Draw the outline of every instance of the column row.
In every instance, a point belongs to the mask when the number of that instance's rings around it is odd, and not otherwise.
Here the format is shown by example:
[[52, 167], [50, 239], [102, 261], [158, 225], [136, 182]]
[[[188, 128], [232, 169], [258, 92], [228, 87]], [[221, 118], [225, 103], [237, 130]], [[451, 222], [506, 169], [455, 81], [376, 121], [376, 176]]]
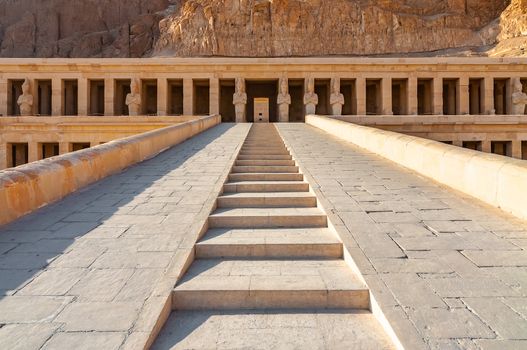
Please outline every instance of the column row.
[[235, 83], [235, 79], [168, 79], [164, 78], [152, 79], [59, 79], [8, 79], [0, 82], [0, 115], [5, 116], [27, 115], [45, 116], [76, 115], [109, 116], [132, 115], [197, 115], [222, 114], [224, 121], [236, 121], [236, 113], [245, 115], [244, 120], [251, 121], [255, 98], [269, 98], [271, 121], [302, 120], [306, 114], [313, 113], [324, 115], [461, 115], [525, 114], [527, 79], [486, 77], [480, 78], [461, 77], [457, 78], [419, 78], [415, 77], [399, 78], [366, 78], [362, 77], [341, 79], [337, 77], [324, 79], [314, 78], [289, 79], [285, 76], [280, 79], [238, 79], [239, 83]]

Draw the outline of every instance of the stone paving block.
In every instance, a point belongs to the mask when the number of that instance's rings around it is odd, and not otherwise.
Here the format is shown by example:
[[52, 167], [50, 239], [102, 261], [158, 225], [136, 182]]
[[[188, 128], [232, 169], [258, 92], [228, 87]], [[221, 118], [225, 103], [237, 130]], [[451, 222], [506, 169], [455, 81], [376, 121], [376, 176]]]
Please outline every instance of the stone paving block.
[[417, 217], [409, 213], [382, 212], [372, 212], [367, 214], [376, 222], [381, 223], [416, 223], [420, 221]]
[[0, 323], [26, 323], [49, 322], [73, 299], [69, 297], [31, 296], [5, 296], [0, 299]]
[[396, 238], [394, 239], [400, 247], [406, 250], [453, 250], [476, 249], [480, 249], [474, 240], [465, 239], [455, 234], [450, 234], [452, 235], [437, 237], [408, 237]]
[[162, 269], [136, 269], [133, 274], [126, 282], [126, 283], [121, 289], [119, 293], [115, 298], [115, 301], [143, 301], [152, 293], [152, 286], [156, 284], [163, 274], [164, 270]]
[[527, 340], [527, 320], [519, 315], [497, 298], [463, 298], [463, 302], [481, 319], [494, 331], [497, 333], [500, 338], [507, 339], [522, 339]]
[[105, 269], [144, 268], [165, 268], [168, 264], [172, 255], [171, 253], [163, 252], [130, 252], [108, 251], [100, 256], [93, 265], [93, 268]]
[[392, 224], [395, 230], [400, 236], [405, 237], [421, 237], [434, 236], [434, 234], [423, 225], [419, 223], [401, 223], [397, 224]]
[[0, 269], [20, 269], [24, 270], [29, 269], [38, 269], [46, 267], [50, 263], [57, 257], [57, 253], [19, 253], [9, 252], [0, 256]]
[[415, 310], [409, 310], [409, 316], [421, 333], [426, 337], [431, 338], [449, 339], [454, 338], [495, 338], [494, 332], [477, 317], [467, 309], [424, 308], [420, 308]]
[[71, 223], [64, 223], [59, 229], [55, 230], [51, 235], [51, 237], [56, 238], [61, 238], [72, 239], [84, 236], [87, 233], [99, 226], [101, 224], [98, 222], [75, 222]]
[[28, 243], [20, 243], [16, 248], [11, 251], [13, 253], [64, 253], [70, 251], [74, 242], [73, 240], [69, 239], [42, 239], [36, 242]]
[[478, 266], [483, 267], [508, 266], [527, 266], [527, 251], [465, 251], [462, 253], [466, 256]]
[[119, 349], [127, 334], [122, 332], [93, 332], [89, 333], [79, 332], [60, 332], [53, 335], [42, 348], [42, 350], [74, 349], [79, 350], [98, 350], [102, 349], [109, 350], [115, 350]]
[[104, 253], [105, 249], [98, 247], [83, 247], [83, 249], [74, 249], [65, 254], [60, 255], [57, 259], [53, 261], [50, 267], [56, 268], [60, 267], [65, 268], [86, 268], [90, 266], [98, 257]]
[[412, 308], [414, 309], [423, 307], [446, 308], [446, 305], [442, 299], [429, 287], [427, 283], [416, 274], [413, 273], [403, 274], [390, 273], [390, 274], [381, 275], [381, 277], [392, 293], [402, 306]]
[[454, 272], [453, 269], [443, 264], [437, 259], [419, 259], [397, 258], [371, 258], [371, 261], [375, 269], [380, 273], [447, 273]]
[[72, 302], [55, 318], [54, 322], [64, 323], [62, 330], [76, 332], [126, 332], [131, 328], [137, 316], [142, 304], [131, 302]]
[[74, 268], [58, 268], [54, 269], [47, 269], [27, 285], [20, 290], [16, 295], [53, 296], [58, 296], [65, 295], [81, 278], [87, 271], [86, 269]]
[[502, 340], [482, 339], [478, 339], [474, 340], [478, 347], [478, 348], [486, 350], [519, 350], [527, 348], [527, 340]]
[[483, 276], [443, 278], [433, 279], [427, 279], [427, 282], [435, 292], [442, 297], [488, 297], [511, 296], [519, 296], [518, 292], [497, 279], [492, 277], [481, 275]]
[[32, 270], [24, 269], [0, 269], [0, 295], [4, 294], [8, 295], [12, 294], [19, 289], [24, 287], [28, 283], [36, 276], [37, 272]]
[[59, 324], [47, 323], [39, 323], [35, 324], [9, 324], [0, 328], [0, 344], [3, 349], [17, 350], [40, 349], [43, 344], [47, 341], [60, 326]]
[[69, 292], [68, 295], [77, 296], [80, 301], [112, 301], [115, 297], [122, 289], [134, 272], [134, 269], [90, 269], [90, 271], [82, 277], [79, 282], [74, 285]]

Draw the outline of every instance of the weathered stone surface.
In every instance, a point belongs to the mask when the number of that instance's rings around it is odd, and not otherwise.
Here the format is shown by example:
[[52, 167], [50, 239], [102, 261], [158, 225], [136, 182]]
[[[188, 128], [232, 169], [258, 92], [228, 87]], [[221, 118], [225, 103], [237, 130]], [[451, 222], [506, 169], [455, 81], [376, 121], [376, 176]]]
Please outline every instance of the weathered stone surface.
[[[138, 57], [151, 55], [188, 56], [296, 56], [402, 54], [447, 50], [439, 54], [480, 54], [484, 52], [480, 47], [502, 41], [492, 54], [501, 55], [503, 50], [518, 55], [517, 39], [523, 40], [527, 23], [525, 0], [502, 0], [480, 1], [466, 0], [382, 1], [367, 0], [361, 1], [339, 0], [330, 1], [312, 0], [262, 0], [254, 1], [232, 0], [158, 0], [108, 1], [56, 0], [48, 1], [22, 0], [0, 2], [0, 57]], [[472, 51], [467, 51], [466, 47], [477, 47]]]

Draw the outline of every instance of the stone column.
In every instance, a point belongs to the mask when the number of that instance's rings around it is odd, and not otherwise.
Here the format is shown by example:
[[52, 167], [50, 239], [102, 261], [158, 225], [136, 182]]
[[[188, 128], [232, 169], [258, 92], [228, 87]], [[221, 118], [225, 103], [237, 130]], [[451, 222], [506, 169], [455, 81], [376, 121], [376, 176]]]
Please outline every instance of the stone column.
[[52, 106], [51, 111], [53, 116], [60, 116], [64, 114], [63, 111], [63, 102], [64, 104], [62, 91], [63, 89], [63, 82], [61, 78], [52, 78], [52, 84], [51, 88], [52, 94]]
[[41, 153], [39, 148], [39, 143], [35, 142], [28, 142], [28, 161], [29, 163], [32, 162], [39, 160], [42, 158], [40, 153]]
[[443, 110], [443, 79], [439, 77], [435, 77], [434, 79], [433, 77], [433, 114], [436, 115], [443, 115], [444, 111]]
[[82, 77], [78, 79], [78, 115], [81, 116], [87, 116], [88, 114], [89, 97], [88, 94], [88, 79], [83, 77]]
[[[40, 104], [38, 104], [34, 110], [34, 113], [39, 114], [47, 114], [48, 111], [51, 111], [51, 115], [53, 115], [53, 102], [52, 85], [50, 88], [48, 84], [41, 84], [41, 93]], [[38, 81], [34, 84], [37, 88], [37, 93], [33, 95], [34, 99], [37, 101], [39, 100], [38, 95]], [[51, 100], [52, 106], [49, 105], [50, 97], [51, 93]]]
[[465, 115], [469, 114], [470, 111], [469, 106], [469, 78], [467, 77], [461, 77], [459, 78], [458, 89], [458, 105], [457, 109], [456, 114], [461, 115]]
[[355, 83], [356, 97], [357, 115], [366, 115], [366, 79], [362, 77], [358, 78], [357, 78]]
[[212, 115], [216, 115], [220, 114], [220, 102], [219, 100], [220, 96], [220, 92], [219, 79], [215, 77], [210, 78], [209, 87], [209, 114]]
[[418, 113], [418, 81], [417, 77], [410, 77], [408, 80], [407, 100], [408, 110], [408, 114], [411, 115], [417, 115]]
[[489, 153], [491, 153], [491, 141], [487, 140], [483, 140], [482, 143], [482, 152]]
[[104, 110], [104, 115], [107, 116], [113, 116], [115, 112], [115, 82], [113, 78], [107, 78], [103, 80], [105, 85], [104, 90], [104, 103], [105, 101]]
[[393, 115], [392, 92], [392, 78], [383, 78], [381, 83], [381, 87], [382, 93], [381, 91], [382, 101], [382, 106], [381, 110], [383, 115]]
[[193, 80], [190, 78], [186, 78], [184, 79], [183, 80], [183, 114], [186, 115], [193, 115]]
[[5, 143], [0, 143], [0, 170], [6, 169], [9, 161], [8, 156], [9, 153], [7, 149], [7, 144]]
[[[0, 116], [4, 116], [4, 117], [8, 115], [8, 104], [9, 106], [8, 99], [8, 81], [9, 80], [1, 78], [3, 79], [0, 79]], [[0, 165], [0, 169], [2, 169], [1, 164]], [[2, 161], [1, 158], [0, 161]]]
[[157, 81], [157, 115], [160, 116], [164, 116], [168, 115], [168, 82], [166, 78], [158, 78]]
[[518, 159], [522, 159], [522, 143], [521, 141], [513, 140], [512, 143], [512, 157]]
[[484, 80], [484, 85], [483, 90], [484, 88], [483, 105], [483, 113], [487, 115], [495, 115], [494, 96], [494, 79], [491, 77], [485, 77]]
[[514, 79], [515, 81], [514, 77], [512, 77], [506, 81], [506, 88], [505, 92], [506, 96], [506, 101], [505, 112], [508, 116], [509, 115], [513, 114], [512, 109], [512, 92], [514, 88], [513, 85]]
[[65, 154], [71, 152], [70, 142], [59, 142], [59, 153], [60, 155]]

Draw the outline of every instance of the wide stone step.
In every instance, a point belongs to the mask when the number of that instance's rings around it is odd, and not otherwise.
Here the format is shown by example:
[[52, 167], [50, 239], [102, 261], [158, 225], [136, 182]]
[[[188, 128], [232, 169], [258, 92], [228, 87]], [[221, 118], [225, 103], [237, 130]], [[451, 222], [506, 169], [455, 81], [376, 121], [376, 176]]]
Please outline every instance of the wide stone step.
[[180, 311], [172, 313], [165, 326], [153, 346], [151, 350], [204, 349], [255, 349], [264, 350], [287, 349], [364, 349], [386, 350], [394, 348], [373, 314], [366, 311], [360, 310], [281, 310], [236, 310]]
[[293, 173], [298, 172], [299, 167], [295, 166], [233, 166], [232, 173]]
[[246, 192], [244, 193], [228, 193], [218, 197], [217, 203], [218, 207], [229, 208], [243, 207], [247, 208], [252, 207], [257, 207], [261, 208], [270, 207], [317, 207], [317, 200], [315, 196], [309, 192], [270, 192], [264, 193], [258, 192], [250, 193]]
[[288, 155], [290, 154], [288, 150], [282, 149], [284, 150], [273, 150], [263, 149], [259, 150], [242, 150], [240, 151], [240, 155]]
[[305, 192], [309, 191], [309, 187], [308, 183], [300, 181], [245, 181], [241, 182], [231, 182], [224, 185], [224, 193], [233, 192]]
[[299, 173], [233, 173], [229, 174], [229, 181], [301, 181], [304, 179], [303, 174]]
[[295, 161], [291, 160], [237, 160], [234, 165], [241, 166], [295, 166]]
[[255, 260], [197, 259], [193, 263], [182, 280], [177, 284], [173, 292], [173, 308], [181, 310], [218, 309], [274, 309], [281, 308], [300, 309], [304, 308], [327, 309], [335, 308], [356, 309], [369, 309], [369, 293], [367, 288], [353, 273], [343, 260]]
[[292, 158], [293, 157], [289, 154], [277, 155], [244, 155], [240, 154], [237, 159], [240, 160], [291, 160]]
[[267, 228], [290, 227], [327, 227], [327, 217], [320, 209], [316, 208], [227, 208], [225, 209], [219, 209], [209, 216], [209, 227], [214, 228]]
[[240, 257], [295, 258], [342, 258], [342, 244], [331, 230], [327, 228], [296, 228], [294, 229], [211, 229], [196, 246], [196, 257], [201, 258], [229, 258]]

